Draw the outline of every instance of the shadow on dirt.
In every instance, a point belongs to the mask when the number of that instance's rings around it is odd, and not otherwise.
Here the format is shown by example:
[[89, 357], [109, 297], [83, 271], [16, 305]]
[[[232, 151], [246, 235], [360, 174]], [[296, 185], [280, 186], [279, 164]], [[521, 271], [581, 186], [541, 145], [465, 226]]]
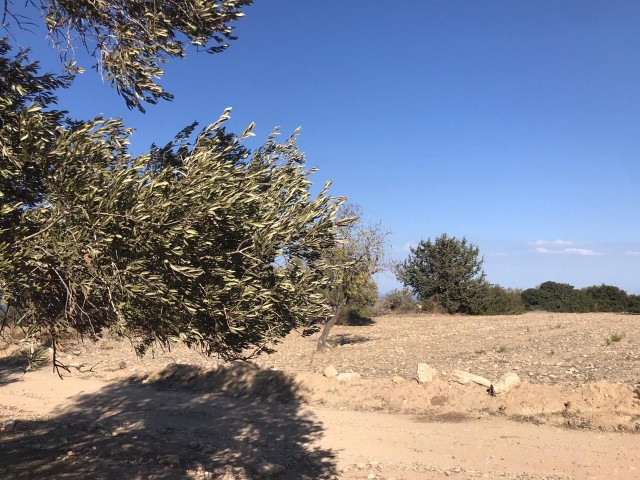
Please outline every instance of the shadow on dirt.
[[346, 325], [351, 326], [371, 326], [375, 324], [375, 322], [373, 318], [366, 317], [362, 317], [357, 315], [353, 315], [348, 318]]
[[97, 393], [78, 396], [73, 404], [60, 411], [50, 420], [20, 421], [13, 432], [0, 432], [0, 478], [122, 479], [126, 478], [184, 479], [222, 478], [238, 480], [256, 478], [300, 479], [329, 479], [336, 475], [333, 452], [314, 447], [313, 442], [323, 434], [322, 426], [301, 408], [301, 393], [297, 384], [283, 372], [260, 370], [250, 365], [240, 364], [214, 372], [187, 365], [171, 365], [161, 372], [147, 379], [133, 378], [106, 387]]
[[327, 340], [328, 344], [334, 347], [353, 344], [364, 343], [370, 341], [370, 337], [366, 336], [359, 335], [345, 334], [337, 334]]
[[8, 384], [17, 381], [24, 373], [27, 366], [27, 361], [17, 352], [0, 358], [0, 386]]

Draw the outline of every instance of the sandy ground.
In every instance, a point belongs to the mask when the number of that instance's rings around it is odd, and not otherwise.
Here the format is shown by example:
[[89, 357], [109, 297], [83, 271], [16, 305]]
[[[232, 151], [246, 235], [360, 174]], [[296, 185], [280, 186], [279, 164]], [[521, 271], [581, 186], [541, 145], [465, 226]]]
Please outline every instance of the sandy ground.
[[[0, 425], [0, 478], [110, 478], [331, 479], [382, 479], [501, 478], [524, 479], [640, 478], [640, 363], [637, 328], [640, 317], [608, 314], [568, 315], [536, 313], [517, 317], [453, 317], [449, 316], [383, 317], [369, 325], [335, 328], [334, 347], [317, 354], [313, 338], [291, 335], [280, 345], [277, 353], [257, 359], [257, 366], [245, 364], [222, 365], [179, 347], [138, 361], [127, 342], [107, 338], [96, 344], [66, 343], [63, 358], [72, 368], [62, 381], [47, 368], [24, 374], [16, 353], [24, 344], [6, 339], [0, 363]], [[524, 383], [505, 395], [491, 397], [481, 385], [458, 385], [451, 377], [452, 369], [464, 369], [494, 380], [506, 372], [518, 372]], [[357, 371], [363, 377], [343, 383], [320, 373], [331, 363], [340, 371]], [[422, 385], [415, 380], [417, 362], [427, 362], [439, 372], [433, 381]], [[624, 338], [611, 342], [614, 333]]]

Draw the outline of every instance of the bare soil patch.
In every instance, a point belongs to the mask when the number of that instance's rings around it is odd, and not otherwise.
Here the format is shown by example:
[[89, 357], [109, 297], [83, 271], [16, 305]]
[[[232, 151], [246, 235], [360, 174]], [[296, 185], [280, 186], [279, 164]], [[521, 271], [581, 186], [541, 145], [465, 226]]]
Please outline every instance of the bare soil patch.
[[[463, 369], [494, 380], [506, 371], [514, 371], [525, 381], [549, 385], [566, 383], [577, 384], [600, 381], [634, 384], [640, 380], [640, 316], [607, 313], [567, 314], [535, 312], [517, 316], [454, 316], [446, 315], [386, 316], [378, 318], [372, 326], [336, 326], [332, 332], [333, 342], [338, 348], [316, 353], [313, 338], [290, 336], [276, 354], [261, 358], [261, 365], [293, 372], [307, 371], [320, 373], [326, 364], [331, 363], [340, 371], [354, 370], [369, 378], [381, 378], [399, 375], [408, 378], [416, 377], [416, 363], [425, 362], [440, 370]], [[619, 342], [606, 342], [614, 334], [625, 334]]]

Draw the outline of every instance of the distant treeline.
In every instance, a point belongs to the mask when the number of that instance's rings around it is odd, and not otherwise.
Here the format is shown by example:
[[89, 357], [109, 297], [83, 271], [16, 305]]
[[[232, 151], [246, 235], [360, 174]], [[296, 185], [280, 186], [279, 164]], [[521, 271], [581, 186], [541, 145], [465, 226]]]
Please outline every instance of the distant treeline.
[[572, 285], [548, 281], [535, 288], [531, 288], [520, 292], [526, 310], [541, 310], [555, 312], [573, 312], [577, 313], [592, 312], [617, 312], [640, 313], [640, 295], [631, 295], [618, 287], [606, 285], [592, 286], [581, 289], [575, 289]]
[[[618, 287], [606, 285], [592, 286], [577, 290], [572, 285], [548, 281], [535, 288], [530, 288], [525, 290], [505, 288], [495, 284], [484, 284], [472, 310], [465, 313], [476, 315], [515, 315], [531, 311], [541, 311], [575, 313], [598, 312], [640, 313], [640, 295], [631, 295]], [[420, 302], [407, 288], [400, 290], [393, 290], [381, 298], [376, 305], [375, 315], [393, 314], [407, 314], [421, 312], [446, 312], [439, 304], [429, 300]]]

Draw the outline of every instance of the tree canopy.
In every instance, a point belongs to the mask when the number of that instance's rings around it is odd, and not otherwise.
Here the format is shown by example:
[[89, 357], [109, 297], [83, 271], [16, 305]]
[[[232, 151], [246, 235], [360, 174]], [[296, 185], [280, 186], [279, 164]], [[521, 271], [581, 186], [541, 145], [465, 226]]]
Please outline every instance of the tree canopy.
[[484, 300], [483, 289], [485, 282], [485, 275], [482, 268], [483, 259], [479, 255], [479, 248], [465, 239], [458, 239], [444, 234], [434, 240], [420, 241], [416, 247], [411, 249], [408, 259], [398, 265], [396, 272], [399, 280], [412, 289], [421, 301], [434, 303], [441, 306], [449, 313], [475, 313], [479, 311]]
[[241, 144], [253, 128], [252, 124], [239, 137], [224, 130], [228, 113], [196, 135], [195, 123], [178, 134], [172, 143], [133, 157], [127, 149], [131, 133], [119, 120], [76, 121], [55, 108], [57, 89], [67, 87], [72, 77], [42, 74], [25, 51], [12, 55], [7, 41], [0, 41], [0, 285], [4, 302], [20, 311], [20, 324], [32, 333], [41, 332], [56, 340], [63, 332], [76, 331], [95, 339], [106, 328], [134, 339], [141, 353], [155, 341], [165, 345], [175, 339], [226, 358], [255, 353], [297, 327], [331, 315], [331, 303], [325, 294], [344, 267], [328, 259], [326, 252], [335, 248], [337, 234], [352, 220], [335, 218], [343, 199], [328, 196], [329, 184], [315, 197], [310, 192], [312, 170], [305, 167], [305, 159], [296, 146], [296, 133], [281, 143], [275, 131], [261, 147], [251, 152]]
[[[156, 0], [152, 2], [144, 0], [28, 0], [26, 5], [37, 9], [43, 17], [51, 39], [64, 61], [73, 66], [73, 49], [82, 45], [95, 60], [94, 68], [122, 95], [128, 107], [144, 110], [143, 103], [156, 103], [161, 99], [169, 100], [173, 97], [157, 81], [164, 73], [162, 66], [169, 58], [180, 58], [185, 57], [189, 44], [210, 53], [220, 53], [229, 46], [228, 42], [235, 40], [232, 23], [244, 16], [242, 9], [252, 4], [254, 0]], [[20, 26], [31, 21], [21, 13], [14, 12], [10, 2], [4, 2], [3, 27], [7, 28], [12, 21]]]

